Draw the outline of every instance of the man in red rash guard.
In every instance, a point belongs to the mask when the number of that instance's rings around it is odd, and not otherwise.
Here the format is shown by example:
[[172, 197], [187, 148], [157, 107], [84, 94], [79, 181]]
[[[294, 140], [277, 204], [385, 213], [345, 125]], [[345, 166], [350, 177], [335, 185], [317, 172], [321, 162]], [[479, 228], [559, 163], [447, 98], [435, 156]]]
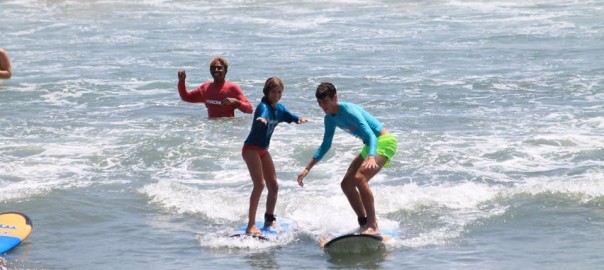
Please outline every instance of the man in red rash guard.
[[210, 72], [213, 78], [213, 82], [207, 81], [195, 90], [187, 91], [185, 82], [186, 76], [185, 70], [178, 70], [178, 76], [179, 80], [178, 85], [178, 91], [180, 96], [183, 101], [194, 103], [204, 102], [208, 111], [208, 117], [234, 117], [234, 110], [238, 109], [244, 113], [253, 113], [253, 107], [243, 93], [241, 89], [237, 84], [230, 82], [225, 79], [228, 68], [228, 62], [224, 59], [220, 57], [215, 57], [210, 64]]

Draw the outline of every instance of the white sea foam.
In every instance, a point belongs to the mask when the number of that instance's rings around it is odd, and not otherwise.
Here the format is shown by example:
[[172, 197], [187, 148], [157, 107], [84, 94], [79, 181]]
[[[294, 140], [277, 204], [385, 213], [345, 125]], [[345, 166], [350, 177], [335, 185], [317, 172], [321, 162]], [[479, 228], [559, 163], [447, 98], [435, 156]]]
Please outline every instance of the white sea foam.
[[148, 195], [151, 199], [151, 202], [156, 203], [167, 209], [175, 210], [179, 213], [184, 213], [201, 214], [212, 219], [232, 221], [240, 220], [242, 213], [246, 212], [248, 197], [238, 193], [234, 190], [224, 189], [211, 189], [201, 190], [169, 180], [162, 180], [154, 184], [147, 185], [138, 191]]

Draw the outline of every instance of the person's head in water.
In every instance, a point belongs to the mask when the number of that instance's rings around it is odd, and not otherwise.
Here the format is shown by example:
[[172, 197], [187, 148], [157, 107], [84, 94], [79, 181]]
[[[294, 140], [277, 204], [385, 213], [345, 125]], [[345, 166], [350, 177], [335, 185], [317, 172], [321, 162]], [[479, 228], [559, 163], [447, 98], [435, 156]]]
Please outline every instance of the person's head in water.
[[0, 48], [0, 79], [10, 79], [12, 75], [12, 67], [10, 59], [8, 53], [2, 48]]

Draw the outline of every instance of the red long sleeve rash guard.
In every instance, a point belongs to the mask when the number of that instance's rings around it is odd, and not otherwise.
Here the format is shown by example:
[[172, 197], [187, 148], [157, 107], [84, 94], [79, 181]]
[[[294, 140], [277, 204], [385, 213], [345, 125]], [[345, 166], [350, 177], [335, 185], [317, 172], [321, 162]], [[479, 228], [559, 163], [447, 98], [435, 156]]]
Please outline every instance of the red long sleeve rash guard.
[[222, 84], [217, 84], [211, 81], [206, 82], [196, 89], [191, 91], [187, 91], [185, 81], [179, 81], [178, 86], [178, 91], [181, 98], [184, 101], [192, 103], [204, 102], [208, 112], [208, 117], [234, 117], [234, 113], [235, 107], [231, 106], [222, 106], [221, 103], [226, 98], [236, 98], [241, 104], [236, 108], [245, 113], [253, 113], [253, 108], [250, 102], [244, 95], [241, 89], [237, 84], [227, 81]]

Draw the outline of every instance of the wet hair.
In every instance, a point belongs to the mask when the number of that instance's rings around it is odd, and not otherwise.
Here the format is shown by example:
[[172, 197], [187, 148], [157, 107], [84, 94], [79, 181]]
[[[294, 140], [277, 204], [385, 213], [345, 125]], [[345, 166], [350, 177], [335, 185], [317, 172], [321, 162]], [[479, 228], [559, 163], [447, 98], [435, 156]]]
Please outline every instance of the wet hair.
[[228, 71], [228, 61], [225, 59], [221, 57], [215, 57], [210, 63], [210, 67], [213, 63], [218, 62], [224, 67], [225, 73]]
[[265, 83], [263, 89], [264, 98], [263, 99], [267, 98], [270, 90], [275, 87], [280, 87], [283, 91], [284, 89], [284, 84], [282, 80], [278, 77], [277, 76], [273, 76], [273, 77], [268, 78]]
[[331, 100], [336, 94], [336, 90], [335, 86], [331, 83], [327, 82], [323, 82], [317, 87], [315, 97], [319, 100], [321, 100], [325, 98], [325, 97], [329, 97]]

